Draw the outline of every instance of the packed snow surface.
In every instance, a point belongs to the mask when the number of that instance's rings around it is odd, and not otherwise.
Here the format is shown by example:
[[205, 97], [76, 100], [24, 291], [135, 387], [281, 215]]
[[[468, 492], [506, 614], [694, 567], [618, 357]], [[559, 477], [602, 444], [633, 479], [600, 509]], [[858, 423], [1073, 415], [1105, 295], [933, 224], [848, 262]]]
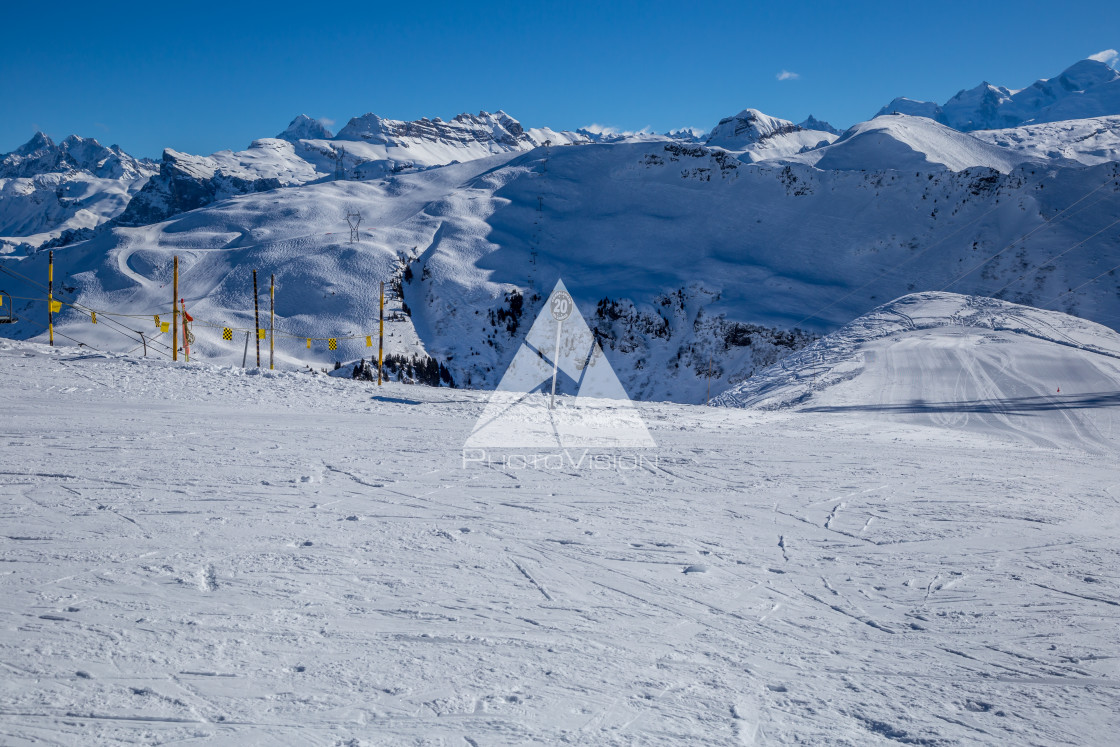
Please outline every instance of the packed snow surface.
[[1058, 406], [1029, 413], [1048, 442], [853, 409], [777, 412], [637, 403], [657, 447], [593, 469], [575, 452], [561, 468], [526, 468], [515, 461], [465, 462], [461, 448], [486, 402], [485, 393], [362, 384], [318, 376], [144, 360], [0, 339], [0, 594], [0, 742], [288, 744], [896, 744], [1107, 744], [1120, 729], [1117, 710], [1120, 581], [1115, 440], [1049, 427], [1074, 411]]
[[1045, 447], [1078, 442], [1085, 449], [1105, 449], [1120, 436], [1120, 336], [1115, 331], [1079, 318], [992, 299], [945, 293], [912, 294], [880, 307], [717, 398], [717, 404], [768, 409], [794, 407], [819, 412], [856, 412], [987, 433]]

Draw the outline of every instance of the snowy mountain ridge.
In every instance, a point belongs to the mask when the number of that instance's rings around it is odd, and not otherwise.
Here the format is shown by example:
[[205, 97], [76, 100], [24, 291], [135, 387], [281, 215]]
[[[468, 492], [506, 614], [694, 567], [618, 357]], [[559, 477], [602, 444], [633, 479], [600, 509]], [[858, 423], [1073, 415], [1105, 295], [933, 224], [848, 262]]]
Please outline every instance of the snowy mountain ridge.
[[255, 140], [245, 151], [222, 151], [206, 156], [195, 156], [168, 149], [164, 153], [159, 176], [152, 180], [118, 220], [123, 225], [146, 225], [233, 196], [338, 178], [361, 180], [467, 161], [502, 153], [528, 150], [547, 144], [561, 145], [589, 142], [585, 136], [542, 128], [525, 130], [518, 121], [501, 110], [497, 113], [461, 114], [446, 123], [441, 118], [406, 121], [387, 119], [371, 113], [352, 118], [336, 136], [321, 123], [301, 113], [278, 137]]
[[1017, 91], [985, 82], [971, 89], [962, 90], [942, 105], [905, 98], [897, 98], [879, 111], [878, 115], [896, 113], [926, 117], [961, 131], [1001, 129], [1030, 124], [1115, 115], [1120, 115], [1120, 72], [1097, 60], [1085, 59], [1074, 64], [1054, 78], [1038, 80], [1026, 88]]
[[118, 215], [158, 168], [152, 161], [132, 157], [116, 146], [103, 146], [95, 139], [70, 136], [57, 144], [42, 132], [37, 132], [29, 141], [10, 153], [0, 156], [0, 255], [11, 251], [17, 245], [36, 246], [65, 232], [78, 232], [93, 228]]
[[150, 160], [133, 158], [115, 145], [104, 147], [97, 140], [72, 135], [57, 144], [42, 132], [37, 132], [27, 143], [10, 153], [0, 156], [0, 178], [27, 178], [49, 172], [63, 172], [84, 171], [97, 178], [135, 180], [151, 174], [153, 165]]
[[[1111, 116], [1120, 116], [1120, 74], [1100, 61], [1081, 60], [1053, 79], [1042, 79], [1020, 92], [985, 84], [960, 92], [944, 105], [901, 98], [881, 110], [926, 118], [959, 131], [990, 133], [976, 135], [995, 149], [933, 129], [921, 135], [919, 125], [896, 127], [859, 123], [844, 133], [811, 115], [799, 125], [749, 108], [722, 120], [704, 136], [691, 127], [659, 135], [649, 132], [625, 133], [597, 126], [571, 132], [525, 127], [503, 111], [460, 114], [451, 119], [390, 120], [371, 113], [352, 118], [336, 136], [324, 123], [301, 113], [277, 137], [255, 140], [243, 151], [220, 151], [207, 156], [183, 154], [169, 148], [158, 165], [74, 136], [56, 147], [41, 135], [4, 157], [0, 178], [31, 178], [48, 173], [66, 173], [83, 163], [100, 177], [116, 178], [120, 184], [91, 185], [81, 193], [82, 215], [65, 208], [77, 203], [74, 195], [51, 199], [59, 177], [45, 178], [36, 186], [27, 182], [0, 186], [0, 252], [11, 252], [16, 245], [39, 246], [49, 239], [66, 242], [115, 217], [128, 226], [145, 224], [241, 194], [332, 179], [370, 179], [548, 145], [642, 142], [687, 142], [722, 148], [747, 163], [792, 159], [826, 168], [875, 169], [933, 165], [955, 170], [986, 165], [1004, 172], [1022, 162], [1055, 159], [1093, 165], [1114, 159], [1117, 151]], [[1083, 126], [1022, 129], [1025, 123], [1044, 123], [1058, 120], [1092, 122]], [[845, 145], [825, 153], [820, 152], [839, 138]]]

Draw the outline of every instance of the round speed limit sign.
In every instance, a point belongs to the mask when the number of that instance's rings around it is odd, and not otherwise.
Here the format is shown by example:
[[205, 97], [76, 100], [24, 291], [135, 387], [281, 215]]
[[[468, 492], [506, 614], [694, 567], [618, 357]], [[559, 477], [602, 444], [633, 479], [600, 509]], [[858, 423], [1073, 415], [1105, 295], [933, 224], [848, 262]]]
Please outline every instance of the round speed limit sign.
[[549, 303], [551, 314], [556, 321], [562, 322], [568, 319], [571, 315], [574, 309], [574, 303], [572, 297], [565, 291], [558, 291], [551, 296]]

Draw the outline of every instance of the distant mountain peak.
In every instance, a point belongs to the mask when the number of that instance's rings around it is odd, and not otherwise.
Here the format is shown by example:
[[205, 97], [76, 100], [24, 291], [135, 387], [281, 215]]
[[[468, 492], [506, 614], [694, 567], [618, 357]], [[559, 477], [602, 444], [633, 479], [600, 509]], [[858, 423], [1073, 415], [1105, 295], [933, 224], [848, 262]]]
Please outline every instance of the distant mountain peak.
[[756, 109], [747, 108], [735, 115], [721, 119], [708, 137], [707, 144], [734, 149], [764, 140], [778, 134], [786, 134], [799, 131], [801, 128], [789, 121], [769, 116]]
[[770, 116], [756, 109], [748, 108], [733, 116], [722, 119], [710, 133], [704, 144], [742, 154], [739, 159], [750, 162], [792, 155], [826, 145], [836, 139], [835, 133], [824, 130], [809, 129], [786, 120]]
[[16, 149], [9, 154], [4, 155], [18, 155], [23, 156], [31, 154], [44, 149], [54, 148], [55, 144], [51, 138], [43, 132], [37, 130], [33, 136], [24, 144]]
[[830, 123], [818, 119], [810, 113], [807, 119], [797, 125], [799, 127], [806, 130], [814, 130], [826, 132], [835, 135], [841, 134], [840, 130], [834, 127]]
[[334, 135], [320, 120], [314, 119], [304, 114], [301, 114], [294, 118], [287, 128], [276, 137], [292, 142], [303, 140], [333, 139]]

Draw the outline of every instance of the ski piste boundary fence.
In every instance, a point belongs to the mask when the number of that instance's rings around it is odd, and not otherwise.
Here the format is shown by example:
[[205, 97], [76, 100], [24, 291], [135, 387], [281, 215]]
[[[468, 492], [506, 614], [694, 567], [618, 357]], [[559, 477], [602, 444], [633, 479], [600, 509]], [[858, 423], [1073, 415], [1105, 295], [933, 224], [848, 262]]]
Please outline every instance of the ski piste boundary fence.
[[[256, 366], [261, 367], [260, 342], [269, 342], [269, 370], [275, 369], [275, 342], [277, 338], [305, 341], [306, 349], [311, 350], [316, 343], [325, 343], [327, 351], [336, 351], [340, 341], [365, 339], [365, 348], [373, 348], [376, 335], [378, 352], [377, 361], [378, 385], [383, 382], [385, 283], [380, 282], [378, 333], [352, 333], [317, 336], [297, 335], [275, 328], [275, 277], [270, 275], [268, 325], [261, 324], [256, 270], [252, 270], [254, 282], [254, 328], [195, 317], [186, 311], [185, 300], [178, 295], [178, 255], [174, 257], [173, 301], [170, 312], [136, 314], [99, 309], [74, 301], [56, 297], [53, 280], [54, 272], [53, 250], [48, 258], [48, 280], [44, 284], [0, 264], [0, 272], [28, 285], [45, 291], [46, 297], [10, 295], [0, 296], [0, 306], [5, 296], [12, 302], [19, 300], [47, 304], [47, 323], [43, 324], [30, 318], [18, 319], [43, 327], [49, 336], [49, 344], [53, 346], [55, 334], [79, 345], [100, 352], [98, 348], [54, 329], [54, 315], [67, 308], [87, 317], [91, 324], [103, 324], [138, 343], [124, 354], [131, 354], [143, 348], [146, 357], [149, 346], [158, 354], [177, 360], [181, 351], [185, 361], [190, 361], [190, 346], [195, 340], [192, 329], [220, 329], [223, 341], [231, 342], [241, 333], [246, 333], [246, 356], [249, 338], [256, 337]], [[151, 320], [156, 334], [133, 328], [118, 320], [141, 320]], [[163, 336], [170, 334], [170, 342]]]

